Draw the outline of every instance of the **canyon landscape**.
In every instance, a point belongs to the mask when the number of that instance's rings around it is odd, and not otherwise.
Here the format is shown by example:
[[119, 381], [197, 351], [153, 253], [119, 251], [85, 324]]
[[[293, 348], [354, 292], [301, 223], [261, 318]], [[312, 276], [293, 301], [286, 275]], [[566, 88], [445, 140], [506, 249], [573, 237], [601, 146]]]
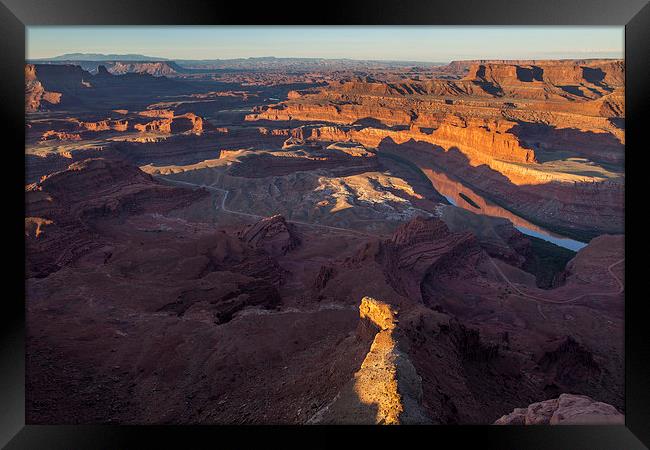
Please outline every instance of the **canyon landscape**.
[[489, 424], [622, 424], [624, 419], [624, 308], [625, 67], [623, 59], [474, 59], [437, 63], [321, 58], [244, 58], [201, 60], [75, 54], [25, 62], [26, 418], [30, 424]]

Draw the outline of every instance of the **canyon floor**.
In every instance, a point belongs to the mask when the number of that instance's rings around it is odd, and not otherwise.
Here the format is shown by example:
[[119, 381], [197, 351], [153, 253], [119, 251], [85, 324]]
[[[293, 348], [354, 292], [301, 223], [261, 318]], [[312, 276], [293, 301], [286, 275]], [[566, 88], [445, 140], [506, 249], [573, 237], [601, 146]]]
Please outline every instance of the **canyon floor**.
[[194, 69], [169, 62], [52, 63], [25, 64], [26, 145], [26, 203], [27, 423], [216, 424], [441, 424], [620, 423], [624, 413], [623, 349], [625, 272], [624, 233], [624, 68], [622, 60], [460, 61], [429, 67], [331, 65], [318, 71], [306, 63], [278, 61], [262, 67]]

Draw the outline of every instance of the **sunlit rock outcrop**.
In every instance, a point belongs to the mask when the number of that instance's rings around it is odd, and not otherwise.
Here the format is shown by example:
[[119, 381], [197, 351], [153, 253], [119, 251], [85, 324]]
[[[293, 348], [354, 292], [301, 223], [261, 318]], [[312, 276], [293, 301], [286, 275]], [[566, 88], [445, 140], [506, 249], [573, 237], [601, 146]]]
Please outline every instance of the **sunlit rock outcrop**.
[[558, 398], [532, 404], [525, 408], [516, 408], [513, 412], [498, 419], [494, 424], [499, 425], [624, 425], [624, 415], [611, 405], [597, 401], [587, 396], [567, 394], [563, 394]]
[[308, 423], [313, 424], [379, 424], [386, 425], [409, 424], [423, 424], [429, 422], [420, 405], [422, 398], [421, 378], [417, 373], [407, 354], [400, 347], [399, 341], [394, 332], [397, 321], [397, 313], [390, 305], [369, 297], [364, 297], [359, 307], [360, 314], [359, 335], [363, 336], [370, 329], [375, 329], [375, 334], [370, 349], [354, 377], [336, 396], [331, 402], [311, 417]]

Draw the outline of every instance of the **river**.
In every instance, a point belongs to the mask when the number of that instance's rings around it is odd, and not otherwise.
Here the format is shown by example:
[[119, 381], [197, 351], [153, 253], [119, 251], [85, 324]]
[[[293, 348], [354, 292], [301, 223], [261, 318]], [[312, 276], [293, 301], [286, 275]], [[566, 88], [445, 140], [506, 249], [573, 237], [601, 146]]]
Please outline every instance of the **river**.
[[459, 182], [452, 179], [442, 172], [435, 169], [421, 169], [423, 173], [427, 176], [435, 189], [449, 201], [452, 205], [466, 209], [475, 213], [491, 216], [505, 218], [511, 221], [516, 229], [525, 234], [534, 237], [547, 241], [559, 246], [576, 252], [588, 244], [559, 235], [534, 224], [504, 208], [497, 205], [484, 198]]

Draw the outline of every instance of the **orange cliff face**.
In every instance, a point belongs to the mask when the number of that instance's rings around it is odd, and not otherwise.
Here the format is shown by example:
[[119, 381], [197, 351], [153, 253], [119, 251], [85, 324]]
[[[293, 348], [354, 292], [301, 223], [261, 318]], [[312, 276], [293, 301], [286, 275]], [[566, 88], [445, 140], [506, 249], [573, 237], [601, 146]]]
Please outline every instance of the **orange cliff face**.
[[171, 133], [190, 132], [199, 134], [204, 131], [204, 122], [203, 118], [192, 113], [188, 113], [181, 115], [175, 116], [173, 111], [144, 111], [139, 114], [146, 117], [162, 117], [161, 119], [155, 120], [142, 124], [133, 125], [135, 129], [141, 132], [152, 132]]
[[566, 230], [574, 227], [614, 232], [621, 229], [622, 222], [613, 216], [622, 216], [621, 192], [623, 187], [624, 135], [624, 65], [622, 60], [561, 61], [471, 61], [457, 69], [466, 73], [461, 79], [402, 79], [395, 81], [358, 77], [331, 82], [327, 86], [291, 92], [286, 101], [257, 107], [244, 120], [288, 122], [293, 134], [306, 140], [327, 142], [344, 141], [391, 151], [408, 159], [424, 170], [441, 167], [460, 181], [493, 198], [507, 209], [524, 213], [527, 217]]
[[[602, 72], [601, 80], [608, 84], [624, 85], [624, 60], [610, 59], [589, 59], [583, 60], [565, 59], [563, 60], [478, 60], [456, 61], [450, 63], [458, 72], [466, 71], [465, 79], [474, 79], [479, 71], [510, 76], [514, 75], [522, 81], [532, 81], [528, 71], [535, 72], [534, 78], [538, 81], [542, 81], [558, 85], [594, 81], [594, 73]], [[505, 79], [498, 79], [497, 82], [501, 83]]]
[[535, 154], [533, 149], [524, 148], [515, 136], [503, 130], [508, 127], [501, 123], [487, 124], [481, 121], [466, 123], [445, 123], [430, 134], [422, 133], [416, 126], [412, 129], [400, 131], [367, 127], [360, 129], [333, 126], [323, 127], [304, 127], [302, 132], [306, 140], [325, 141], [354, 141], [369, 147], [379, 147], [382, 142], [387, 139], [397, 144], [403, 144], [411, 141], [424, 142], [440, 146], [446, 150], [454, 148], [462, 151], [473, 165], [492, 164], [497, 160], [525, 163], [535, 163]]
[[122, 109], [125, 101], [142, 100], [154, 95], [169, 95], [173, 93], [183, 92], [187, 89], [182, 83], [163, 76], [154, 76], [145, 70], [135, 73], [128, 72], [113, 74], [108, 71], [104, 65], [99, 65], [96, 73], [92, 73], [75, 64], [25, 64], [25, 104], [27, 112], [46, 111], [61, 106], [92, 110], [106, 106], [110, 109]]
[[[579, 151], [593, 155], [594, 145], [606, 153], [597, 157], [616, 162], [624, 141], [624, 131], [611, 121], [622, 118], [624, 107], [622, 61], [608, 62], [591, 62], [583, 66], [561, 62], [541, 62], [536, 65], [489, 63], [471, 65], [468, 74], [461, 80], [406, 81], [395, 83], [364, 79], [334, 82], [323, 88], [304, 91], [292, 91], [288, 100], [279, 104], [259, 107], [246, 117], [247, 121], [263, 120], [305, 122], [327, 122], [331, 124], [365, 126], [364, 143], [377, 144], [377, 138], [390, 137], [399, 143], [409, 139], [440, 145], [445, 148], [457, 147], [473, 161], [490, 164], [491, 159], [530, 164], [538, 162], [535, 150], [543, 147], [558, 150], [576, 143]], [[603, 134], [603, 139], [591, 139], [594, 134]]]
[[121, 131], [126, 131], [128, 128], [128, 120], [100, 120], [102, 121], [90, 122], [79, 122], [79, 126], [89, 131], [106, 131], [110, 130]]
[[375, 118], [388, 125], [397, 125], [410, 122], [411, 117], [407, 112], [383, 107], [348, 104], [336, 105], [321, 103], [314, 104], [310, 103], [280, 104], [279, 106], [262, 110], [258, 109], [252, 114], [246, 116], [246, 120], [257, 120], [262, 119], [280, 121], [298, 120], [303, 121], [324, 121], [342, 124], [350, 124], [367, 117]]
[[[470, 106], [497, 109], [497, 114], [493, 111], [469, 111], [476, 115], [498, 116], [498, 111], [505, 108], [579, 113], [596, 117], [608, 114], [593, 107], [592, 101], [604, 98], [612, 102], [624, 89], [624, 65], [620, 59], [593, 62], [555, 61], [495, 63], [490, 62], [469, 64], [468, 70], [464, 78], [451, 80], [446, 79], [379, 81], [367, 78], [356, 78], [329, 83], [326, 87], [314, 90], [291, 91], [286, 102], [257, 109], [248, 119], [286, 120], [290, 117], [295, 120], [325, 120], [337, 123], [350, 123], [363, 118], [381, 118], [382, 111], [386, 109], [408, 113], [412, 120], [402, 118], [401, 126], [411, 121], [417, 122], [420, 115], [435, 112], [446, 114], [459, 112], [468, 113], [458, 106], [471, 100]], [[557, 100], [556, 103], [539, 103], [539, 100]], [[617, 112], [611, 111], [610, 116], [621, 117]], [[385, 126], [399, 123], [393, 119], [393, 123], [384, 122]], [[374, 109], [376, 114], [366, 114], [370, 109]], [[534, 101], [534, 105], [528, 104], [524, 102]]]
[[61, 93], [46, 91], [41, 82], [38, 80], [35, 66], [32, 64], [25, 64], [25, 108], [27, 112], [33, 112], [41, 109], [41, 103], [45, 102], [51, 105], [55, 105], [59, 103], [61, 99]]
[[81, 140], [81, 136], [77, 133], [72, 133], [62, 132], [51, 130], [47, 130], [49, 131], [44, 132], [41, 137], [41, 141], [54, 140], [70, 140], [77, 141]]
[[[141, 132], [154, 132], [168, 134], [186, 133], [199, 134], [208, 129], [203, 118], [192, 113], [177, 115], [172, 111], [147, 110], [137, 114], [124, 113], [123, 118], [117, 119], [109, 118], [91, 121], [84, 121], [74, 118], [70, 118], [63, 121], [45, 121], [35, 126], [28, 124], [28, 141], [36, 142], [37, 137], [40, 142], [51, 140], [77, 140], [75, 141], [97, 138], [94, 133], [106, 133], [110, 134], [123, 133], [133, 130]], [[143, 120], [143, 118], [158, 118], [150, 121]]]
[[569, 63], [562, 61], [534, 61], [530, 63], [479, 63], [471, 65], [464, 80], [473, 82], [489, 84], [498, 88], [504, 96], [519, 98], [549, 100], [576, 99], [597, 99], [617, 89], [622, 89], [624, 85], [624, 66], [622, 61], [588, 62], [583, 64]]
[[73, 65], [39, 64], [25, 64], [25, 95], [26, 111], [31, 112], [48, 109], [56, 106], [64, 101], [68, 101], [87, 89], [92, 85], [87, 81], [93, 77], [79, 66]]

